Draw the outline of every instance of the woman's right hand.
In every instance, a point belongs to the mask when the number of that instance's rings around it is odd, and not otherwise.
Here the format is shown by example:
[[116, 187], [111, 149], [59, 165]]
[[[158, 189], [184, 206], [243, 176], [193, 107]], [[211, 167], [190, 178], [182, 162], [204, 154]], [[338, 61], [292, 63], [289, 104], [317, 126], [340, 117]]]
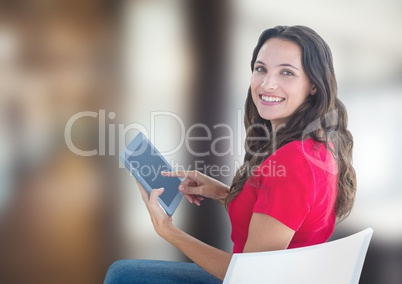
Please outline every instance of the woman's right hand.
[[223, 204], [224, 203], [229, 191], [229, 187], [221, 182], [206, 175], [198, 171], [182, 171], [168, 172], [164, 171], [161, 175], [168, 177], [174, 177], [185, 178], [179, 186], [179, 191], [183, 193], [186, 198], [190, 203], [194, 203], [199, 206], [204, 197], [208, 198], [213, 199]]

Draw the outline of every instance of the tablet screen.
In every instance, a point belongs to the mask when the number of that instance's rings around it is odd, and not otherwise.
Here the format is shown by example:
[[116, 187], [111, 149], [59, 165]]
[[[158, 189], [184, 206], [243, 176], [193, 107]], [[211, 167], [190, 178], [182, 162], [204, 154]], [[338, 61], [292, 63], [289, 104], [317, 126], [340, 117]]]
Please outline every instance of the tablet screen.
[[156, 189], [163, 187], [166, 188], [164, 192], [160, 197], [167, 206], [170, 206], [178, 191], [178, 187], [180, 183], [180, 179], [174, 178], [161, 176], [161, 171], [172, 171], [171, 167], [168, 165], [160, 158], [159, 153], [155, 153], [152, 149], [149, 143], [148, 144], [145, 140], [142, 142], [146, 144], [146, 148], [144, 149], [145, 144], [139, 145], [138, 149], [135, 149], [131, 155], [126, 157], [130, 167], [130, 172], [132, 169], [136, 169], [140, 175], [144, 178], [151, 188]]

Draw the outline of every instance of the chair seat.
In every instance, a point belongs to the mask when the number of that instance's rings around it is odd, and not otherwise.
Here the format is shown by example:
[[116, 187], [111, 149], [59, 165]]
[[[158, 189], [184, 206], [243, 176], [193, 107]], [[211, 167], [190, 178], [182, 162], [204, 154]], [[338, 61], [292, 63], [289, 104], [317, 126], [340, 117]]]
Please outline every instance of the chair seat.
[[260, 283], [281, 284], [298, 283], [305, 284], [358, 284], [364, 261], [373, 232], [372, 228], [368, 228], [358, 233], [341, 239], [326, 243], [307, 247], [286, 250], [265, 252], [234, 254], [231, 261], [223, 283], [225, 284], [248, 283], [256, 284]]

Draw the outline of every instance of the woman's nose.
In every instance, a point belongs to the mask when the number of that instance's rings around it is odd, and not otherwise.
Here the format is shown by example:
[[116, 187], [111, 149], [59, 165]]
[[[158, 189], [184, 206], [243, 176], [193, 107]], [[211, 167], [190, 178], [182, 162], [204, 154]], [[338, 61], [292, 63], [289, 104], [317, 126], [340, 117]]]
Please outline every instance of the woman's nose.
[[274, 76], [270, 75], [267, 74], [264, 78], [261, 84], [261, 87], [266, 90], [274, 90], [278, 88], [278, 85], [276, 80]]

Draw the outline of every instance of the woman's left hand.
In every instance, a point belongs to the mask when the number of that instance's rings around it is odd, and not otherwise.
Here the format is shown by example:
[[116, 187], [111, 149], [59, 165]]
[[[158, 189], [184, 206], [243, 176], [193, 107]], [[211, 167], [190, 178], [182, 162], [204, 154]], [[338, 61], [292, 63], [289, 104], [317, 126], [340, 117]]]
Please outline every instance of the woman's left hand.
[[136, 181], [141, 193], [144, 202], [148, 210], [154, 227], [157, 233], [160, 235], [162, 234], [163, 230], [171, 226], [172, 226], [172, 217], [168, 215], [158, 202], [158, 197], [164, 192], [164, 188], [156, 189], [152, 190], [150, 195], [148, 195], [147, 191], [140, 185], [138, 181]]

